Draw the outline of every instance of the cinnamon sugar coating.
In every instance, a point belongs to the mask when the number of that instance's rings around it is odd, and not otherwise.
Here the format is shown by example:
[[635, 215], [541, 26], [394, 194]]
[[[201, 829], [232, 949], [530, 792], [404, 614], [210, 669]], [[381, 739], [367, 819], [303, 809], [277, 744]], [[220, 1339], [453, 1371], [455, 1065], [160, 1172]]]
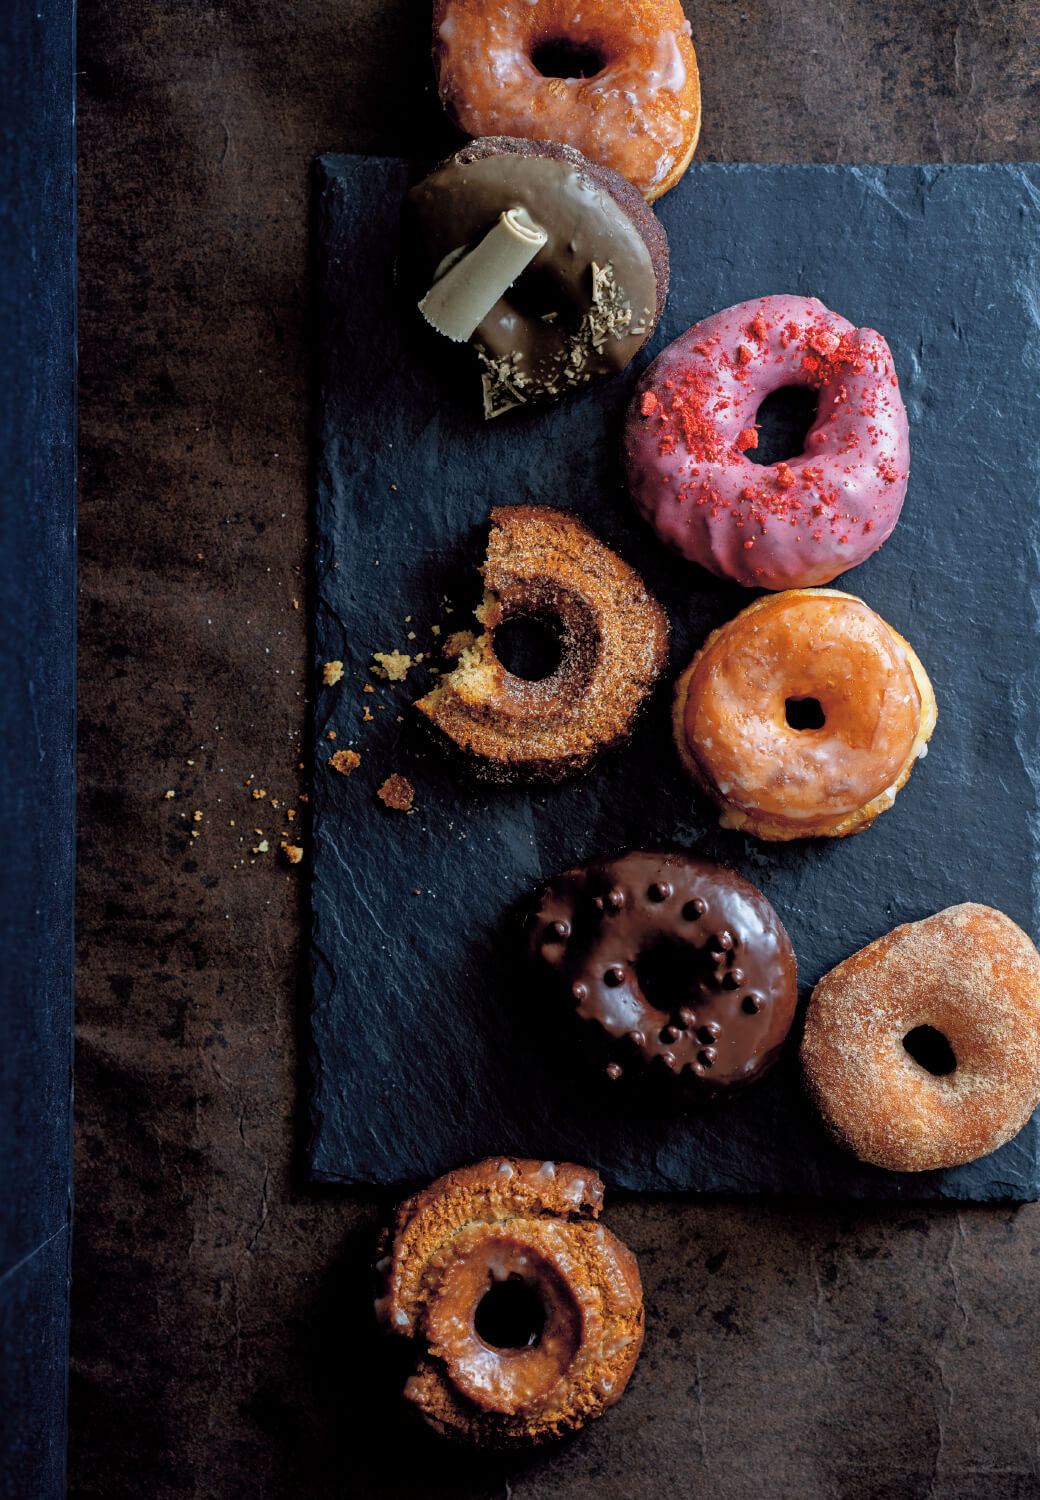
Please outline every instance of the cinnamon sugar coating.
[[[375, 1309], [386, 1330], [424, 1343], [404, 1392], [426, 1422], [438, 1431], [483, 1445], [501, 1447], [546, 1441], [576, 1430], [620, 1398], [638, 1358], [644, 1334], [641, 1286], [635, 1257], [610, 1231], [594, 1222], [602, 1207], [603, 1185], [596, 1174], [578, 1166], [505, 1157], [488, 1159], [445, 1175], [401, 1205], [377, 1267], [381, 1280]], [[478, 1309], [489, 1291], [504, 1284], [533, 1297], [542, 1311], [539, 1327], [522, 1345], [498, 1347], [477, 1332]]]
[[[463, 650], [457, 667], [415, 707], [491, 780], [509, 780], [520, 776], [556, 780], [584, 769], [600, 751], [627, 738], [641, 704], [667, 661], [669, 630], [666, 614], [636, 573], [570, 513], [536, 505], [494, 508], [486, 562], [483, 567], [485, 600], [478, 613], [485, 633]], [[494, 632], [505, 620], [527, 616], [550, 621], [559, 632], [562, 655], [557, 669], [544, 679], [529, 682], [508, 672], [494, 654]]]
[[[895, 929], [850, 957], [819, 981], [808, 1007], [801, 1057], [806, 1087], [835, 1137], [862, 1160], [895, 1171], [920, 1171], [956, 1166], [989, 1154], [1020, 1132], [1040, 1100], [1040, 955], [1026, 934], [1007, 916], [982, 904], [965, 903]], [[951, 1072], [935, 1075], [911, 1056], [902, 1043], [909, 1033], [926, 1025], [945, 1036], [957, 1063]]]
[[[771, 841], [820, 836], [842, 837], [863, 830], [894, 801], [933, 732], [937, 711], [930, 681], [911, 646], [861, 600], [830, 588], [765, 595], [711, 635], [678, 680], [673, 709], [673, 732], [684, 768], [720, 809], [720, 824]], [[819, 727], [794, 728], [788, 717], [790, 703], [815, 703], [822, 719]]]

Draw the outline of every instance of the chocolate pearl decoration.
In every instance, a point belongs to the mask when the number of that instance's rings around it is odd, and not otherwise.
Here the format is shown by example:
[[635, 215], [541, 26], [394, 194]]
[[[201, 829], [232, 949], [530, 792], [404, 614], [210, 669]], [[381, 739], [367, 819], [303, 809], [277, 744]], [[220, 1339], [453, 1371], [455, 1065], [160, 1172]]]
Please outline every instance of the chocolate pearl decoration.
[[[797, 996], [795, 958], [782, 924], [763, 894], [736, 872], [678, 851], [634, 850], [568, 870], [549, 882], [533, 900], [526, 922], [529, 960], [567, 1010], [603, 1029], [611, 1050], [626, 1060], [635, 1053], [714, 1095], [762, 1077], [778, 1057], [793, 1019]], [[550, 924], [566, 924], [570, 930], [566, 942], [545, 943], [543, 935]]]

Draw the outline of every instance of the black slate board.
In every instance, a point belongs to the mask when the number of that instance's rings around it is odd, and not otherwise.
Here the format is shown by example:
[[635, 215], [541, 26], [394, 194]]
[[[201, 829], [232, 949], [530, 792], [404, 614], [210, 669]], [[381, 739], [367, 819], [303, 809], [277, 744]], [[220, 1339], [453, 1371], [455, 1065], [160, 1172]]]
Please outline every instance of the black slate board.
[[[830, 1144], [799, 1094], [793, 1052], [763, 1085], [707, 1113], [681, 1108], [668, 1090], [608, 1084], [517, 983], [510, 909], [540, 880], [568, 864], [628, 843], [675, 841], [738, 868], [768, 894], [788, 928], [798, 956], [803, 998], [827, 968], [893, 926], [969, 898], [1002, 908], [1036, 937], [1040, 770], [1040, 682], [1038, 678], [1040, 385], [1040, 166], [908, 167], [695, 166], [658, 207], [672, 247], [672, 293], [656, 338], [625, 377], [551, 409], [482, 422], [473, 384], [446, 379], [440, 345], [395, 301], [392, 275], [399, 206], [414, 171], [400, 161], [326, 156], [320, 163], [317, 231], [321, 329], [317, 495], [317, 661], [343, 660], [344, 681], [317, 691], [314, 808], [311, 1171], [317, 1180], [383, 1184], [414, 1182], [491, 1151], [580, 1160], [622, 1189], [1033, 1200], [1040, 1196], [1037, 1117], [1003, 1150], [967, 1168], [908, 1177], [862, 1167]], [[859, 838], [771, 846], [718, 830], [680, 772], [668, 735], [669, 683], [707, 633], [751, 597], [672, 557], [634, 515], [621, 486], [617, 458], [619, 424], [638, 368], [698, 318], [757, 294], [811, 293], [858, 324], [878, 327], [891, 342], [911, 423], [912, 473], [903, 519], [881, 551], [838, 583], [863, 597], [915, 645], [935, 685], [941, 715], [930, 750], [891, 810]], [[363, 696], [373, 651], [431, 651], [433, 623], [447, 630], [470, 625], [488, 509], [502, 500], [568, 505], [643, 573], [673, 619], [672, 671], [631, 744], [580, 780], [549, 791], [492, 790], [461, 783], [412, 724], [407, 705], [426, 687], [425, 668]], [[373, 794], [391, 769], [407, 774], [417, 789], [413, 814], [386, 813]], [[359, 748], [362, 766], [347, 780], [323, 767], [329, 751]]]
[[6, 1500], [58, 1500], [66, 1494], [65, 1473], [72, 1181], [71, 1141], [74, 851], [76, 292], [75, 258], [74, 7], [60, 0], [10, 0], [0, 8], [0, 343], [0, 794], [8, 855], [0, 864], [0, 1223], [0, 1495]]

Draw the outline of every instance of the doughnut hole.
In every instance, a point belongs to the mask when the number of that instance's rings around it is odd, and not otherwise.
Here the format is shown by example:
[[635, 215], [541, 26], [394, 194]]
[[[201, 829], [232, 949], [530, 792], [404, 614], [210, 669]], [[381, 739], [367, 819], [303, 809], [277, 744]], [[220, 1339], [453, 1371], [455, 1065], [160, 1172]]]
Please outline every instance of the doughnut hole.
[[574, 79], [589, 79], [598, 75], [607, 64], [607, 59], [603, 52], [594, 44], [566, 37], [548, 37], [536, 43], [531, 52], [531, 62], [537, 72], [547, 78]]
[[581, 324], [584, 311], [547, 267], [534, 263], [518, 277], [503, 295], [503, 300], [524, 320], [535, 323], [550, 317], [554, 327], [567, 337], [576, 334]]
[[808, 433], [816, 418], [818, 406], [818, 392], [804, 386], [784, 386], [766, 396], [757, 409], [754, 423], [758, 429], [758, 442], [756, 447], [746, 450], [745, 457], [758, 465], [770, 466], [804, 454]]
[[539, 1342], [546, 1323], [545, 1307], [536, 1290], [515, 1274], [506, 1280], [493, 1282], [474, 1311], [474, 1329], [478, 1337], [493, 1350], [514, 1350], [529, 1348]]
[[827, 717], [819, 700], [813, 697], [790, 697], [785, 700], [785, 717], [788, 727], [799, 731], [820, 729], [824, 727]]
[[521, 614], [510, 617], [495, 628], [493, 639], [494, 654], [508, 673], [525, 681], [538, 682], [552, 676], [559, 666], [562, 658], [563, 642], [558, 624], [546, 616]]
[[696, 951], [689, 946], [664, 939], [649, 946], [640, 954], [635, 966], [638, 986], [646, 1002], [655, 1009], [667, 1015], [676, 1014], [687, 1002], [696, 985], [698, 970]]
[[916, 1063], [930, 1074], [937, 1077], [949, 1076], [957, 1068], [957, 1059], [949, 1040], [937, 1029], [929, 1025], [921, 1025], [914, 1028], [903, 1037], [902, 1044], [905, 1050]]

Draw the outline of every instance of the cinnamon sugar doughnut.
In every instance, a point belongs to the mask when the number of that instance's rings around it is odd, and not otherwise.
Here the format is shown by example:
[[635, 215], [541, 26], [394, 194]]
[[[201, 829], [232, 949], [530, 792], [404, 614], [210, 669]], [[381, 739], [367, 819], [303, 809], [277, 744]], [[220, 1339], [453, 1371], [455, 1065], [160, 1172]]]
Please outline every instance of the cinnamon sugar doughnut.
[[[814, 990], [807, 1012], [801, 1056], [807, 1088], [835, 1137], [864, 1161], [895, 1171], [920, 1171], [957, 1166], [993, 1152], [1021, 1130], [1040, 1101], [1040, 956], [1028, 936], [1006, 915], [985, 905], [966, 903], [896, 929], [850, 957], [824, 977]], [[953, 1057], [929, 1068], [914, 1058], [915, 1033], [926, 1027], [942, 1035]]]
[[720, 824], [768, 840], [847, 835], [860, 831], [891, 805], [929, 741], [936, 721], [936, 700], [924, 668], [907, 642], [861, 600], [830, 588], [765, 595], [711, 635], [677, 682], [672, 724], [680, 757], [691, 777], [720, 808]]
[[433, 56], [441, 102], [462, 130], [473, 136], [510, 136], [562, 142], [629, 179], [650, 202], [672, 188], [689, 165], [698, 139], [701, 114], [699, 76], [689, 25], [678, 0], [435, 0], [433, 23]]
[[[636, 573], [569, 512], [534, 505], [494, 508], [486, 562], [483, 567], [485, 598], [477, 613], [485, 633], [463, 646], [457, 667], [415, 706], [485, 778], [502, 781], [523, 777], [557, 780], [586, 768], [600, 751], [627, 738], [643, 701], [667, 660], [669, 633], [667, 616]], [[509, 672], [495, 655], [495, 633], [509, 620], [526, 617], [551, 622], [559, 634], [560, 661], [549, 676], [531, 682]]]
[[644, 1337], [640, 1278], [634, 1256], [610, 1231], [594, 1222], [602, 1208], [603, 1184], [595, 1173], [575, 1165], [494, 1157], [444, 1176], [402, 1204], [376, 1269], [381, 1281], [375, 1310], [387, 1331], [425, 1343], [404, 1393], [428, 1425], [443, 1433], [495, 1447], [542, 1442], [576, 1430], [619, 1399], [636, 1363]]

